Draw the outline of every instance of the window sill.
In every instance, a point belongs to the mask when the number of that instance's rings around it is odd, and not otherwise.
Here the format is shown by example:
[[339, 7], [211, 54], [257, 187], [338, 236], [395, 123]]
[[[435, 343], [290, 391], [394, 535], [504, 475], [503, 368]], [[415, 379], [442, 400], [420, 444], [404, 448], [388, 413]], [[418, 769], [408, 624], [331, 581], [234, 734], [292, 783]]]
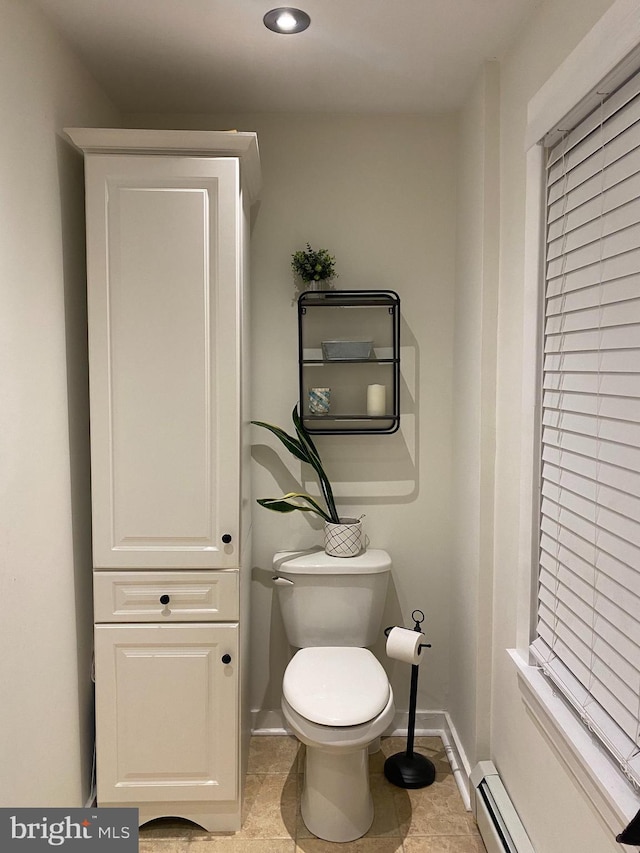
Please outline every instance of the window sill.
[[555, 691], [545, 677], [535, 667], [528, 664], [517, 650], [511, 648], [508, 652], [517, 670], [518, 684], [526, 707], [541, 731], [577, 784], [614, 836], [622, 830], [636, 814], [640, 806], [640, 798], [624, 775], [597, 741], [580, 722], [573, 711]]

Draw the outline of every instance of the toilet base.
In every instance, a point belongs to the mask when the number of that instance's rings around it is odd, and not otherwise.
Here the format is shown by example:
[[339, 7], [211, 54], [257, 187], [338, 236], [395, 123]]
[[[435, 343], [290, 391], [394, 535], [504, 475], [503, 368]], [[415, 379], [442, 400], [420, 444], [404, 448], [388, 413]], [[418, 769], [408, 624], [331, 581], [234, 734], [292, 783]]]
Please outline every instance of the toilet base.
[[325, 750], [307, 745], [306, 750], [304, 781], [301, 803], [302, 818], [309, 831], [320, 838], [332, 842], [348, 842], [363, 836], [373, 823], [374, 810], [369, 784], [368, 747], [340, 753], [329, 753]]

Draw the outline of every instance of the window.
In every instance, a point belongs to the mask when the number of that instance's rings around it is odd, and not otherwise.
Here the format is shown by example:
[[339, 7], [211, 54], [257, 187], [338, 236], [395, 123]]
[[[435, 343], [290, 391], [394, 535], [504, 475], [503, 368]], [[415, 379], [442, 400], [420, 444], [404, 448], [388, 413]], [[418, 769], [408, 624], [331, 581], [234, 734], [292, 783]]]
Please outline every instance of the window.
[[544, 304], [544, 353], [542, 379], [540, 554], [536, 636], [530, 651], [543, 670], [615, 758], [628, 778], [640, 785], [640, 75], [617, 90], [547, 151], [546, 233], [546, 290]]

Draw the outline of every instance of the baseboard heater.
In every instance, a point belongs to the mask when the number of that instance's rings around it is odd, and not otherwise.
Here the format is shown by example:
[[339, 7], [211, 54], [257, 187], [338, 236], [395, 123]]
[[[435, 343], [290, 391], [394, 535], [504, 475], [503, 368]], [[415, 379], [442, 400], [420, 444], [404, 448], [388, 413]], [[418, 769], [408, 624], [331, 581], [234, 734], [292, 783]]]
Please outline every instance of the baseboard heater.
[[472, 807], [481, 836], [488, 853], [535, 853], [521, 821], [497, 772], [495, 765], [490, 761], [482, 761], [477, 764], [470, 776]]

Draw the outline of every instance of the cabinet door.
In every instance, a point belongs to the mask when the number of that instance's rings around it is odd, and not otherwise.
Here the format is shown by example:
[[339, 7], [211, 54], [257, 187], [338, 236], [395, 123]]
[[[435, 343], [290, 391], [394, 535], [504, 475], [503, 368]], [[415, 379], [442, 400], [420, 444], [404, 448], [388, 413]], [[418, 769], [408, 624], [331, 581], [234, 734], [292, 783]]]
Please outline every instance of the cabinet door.
[[94, 562], [95, 568], [231, 568], [239, 565], [239, 348], [240, 236], [239, 165], [236, 158], [92, 155], [86, 157], [88, 286]]
[[[205, 625], [100, 625], [95, 628], [96, 674], [97, 781], [98, 803], [234, 800], [237, 796], [238, 734], [238, 624]], [[223, 663], [223, 655], [230, 655], [231, 663]]]

